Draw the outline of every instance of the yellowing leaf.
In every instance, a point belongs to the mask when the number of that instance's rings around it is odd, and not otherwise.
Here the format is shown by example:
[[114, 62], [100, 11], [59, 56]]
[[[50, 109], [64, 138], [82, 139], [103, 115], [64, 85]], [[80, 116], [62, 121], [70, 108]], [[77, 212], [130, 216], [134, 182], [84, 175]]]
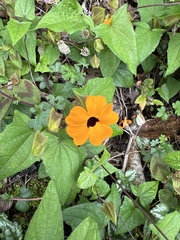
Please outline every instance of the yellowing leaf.
[[48, 137], [44, 136], [40, 131], [37, 131], [35, 135], [32, 148], [32, 152], [34, 156], [39, 156], [43, 153], [44, 149], [44, 145]]
[[50, 132], [58, 132], [59, 126], [62, 118], [62, 114], [58, 114], [53, 107], [50, 112], [50, 115], [48, 124], [48, 128]]
[[117, 225], [117, 217], [115, 209], [113, 202], [105, 202], [104, 204], [103, 211], [114, 224]]
[[144, 97], [141, 95], [140, 94], [136, 100], [135, 99], [135, 104], [139, 104], [139, 105], [141, 109], [141, 111], [145, 108], [146, 104], [146, 97]]

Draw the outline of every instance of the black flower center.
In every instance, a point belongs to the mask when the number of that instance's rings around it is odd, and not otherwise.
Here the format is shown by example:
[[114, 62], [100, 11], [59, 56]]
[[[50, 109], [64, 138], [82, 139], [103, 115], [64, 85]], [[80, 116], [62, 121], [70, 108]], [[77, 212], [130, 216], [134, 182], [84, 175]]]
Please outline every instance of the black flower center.
[[87, 122], [87, 127], [93, 127], [97, 124], [95, 123], [99, 121], [99, 119], [95, 117], [90, 117]]

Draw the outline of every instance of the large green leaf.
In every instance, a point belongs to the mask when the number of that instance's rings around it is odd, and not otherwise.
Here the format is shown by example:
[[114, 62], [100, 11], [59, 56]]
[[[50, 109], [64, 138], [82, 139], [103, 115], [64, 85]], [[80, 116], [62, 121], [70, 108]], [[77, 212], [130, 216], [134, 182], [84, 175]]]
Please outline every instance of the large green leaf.
[[180, 33], [175, 33], [174, 35], [170, 35], [170, 41], [169, 41], [167, 53], [168, 57], [168, 67], [166, 71], [166, 76], [171, 74], [172, 73], [178, 68], [180, 67]]
[[51, 239], [52, 240], [63, 240], [64, 238], [63, 227], [63, 223], [61, 209], [58, 196], [55, 185], [54, 184], [51, 180], [46, 190], [42, 200], [30, 223], [28, 227], [28, 229], [26, 233], [25, 240], [41, 240], [39, 239], [47, 240]]
[[[172, 240], [174, 240], [176, 236], [180, 230], [180, 213], [178, 211], [174, 211], [174, 212], [167, 214], [161, 221], [157, 223], [157, 225], [162, 231], [167, 238], [167, 239]], [[155, 226], [151, 224], [150, 227], [154, 234], [156, 234], [159, 238], [160, 240], [164, 240], [164, 238], [161, 234], [155, 227]]]
[[117, 228], [116, 233], [117, 234], [124, 233], [132, 230], [136, 227], [144, 223], [145, 219], [144, 215], [143, 214], [139, 209], [135, 207], [133, 202], [132, 201], [132, 200], [125, 196], [123, 204], [120, 209], [119, 215], [121, 219], [119, 219]]
[[114, 14], [112, 18], [112, 21], [110, 26], [107, 24], [103, 23], [99, 25], [93, 30], [97, 35], [97, 37], [100, 37], [113, 53], [118, 56], [121, 60], [127, 64], [130, 71], [134, 74], [136, 74], [136, 69], [138, 64], [137, 53], [136, 42], [135, 33], [127, 11], [127, 4], [125, 4], [117, 10]]
[[106, 47], [101, 51], [100, 52], [100, 56], [99, 54], [100, 62], [100, 67], [103, 77], [112, 77], [112, 76], [116, 70], [119, 65], [120, 61], [120, 59], [107, 47]]
[[136, 23], [137, 26], [136, 31], [137, 52], [138, 59], [139, 63], [140, 63], [146, 59], [155, 49], [159, 43], [159, 42], [164, 31], [163, 29], [153, 29], [151, 30], [149, 25], [143, 22]]
[[152, 19], [156, 17], [159, 17], [164, 15], [166, 11], [166, 8], [164, 6], [153, 6], [156, 4], [161, 4], [163, 5], [164, 1], [162, 0], [141, 0], [139, 1], [138, 2], [138, 7], [146, 6], [147, 5], [151, 5], [151, 7], [149, 7], [139, 8], [139, 12], [141, 17], [141, 21], [144, 22], [148, 22]]
[[[16, 43], [14, 47], [21, 56], [27, 60], [34, 66], [36, 65], [36, 32], [34, 31], [30, 31], [26, 33], [26, 38], [22, 38]], [[27, 48], [27, 52], [26, 50]], [[27, 55], [28, 53], [28, 57]]]
[[101, 240], [101, 238], [99, 234], [98, 227], [98, 226], [95, 220], [90, 217], [88, 217], [78, 225], [71, 234], [67, 240], [73, 240], [77, 239], [86, 240]]
[[118, 67], [112, 77], [113, 79], [113, 83], [114, 81], [115, 86], [120, 87], [128, 88], [133, 86], [134, 82], [134, 80], [132, 72], [130, 72], [130, 71], [127, 67], [127, 66], [124, 62], [120, 62], [120, 63]]
[[35, 161], [39, 160], [40, 159], [34, 157], [31, 152], [33, 142], [34, 138], [34, 131], [28, 127], [29, 118], [25, 115], [15, 110], [14, 115], [14, 121], [8, 126], [6, 128], [0, 135], [0, 179], [3, 179], [31, 166]]
[[104, 213], [103, 214], [102, 207], [103, 207], [100, 203], [94, 202], [90, 202], [92, 203], [85, 203], [77, 205], [67, 208], [64, 210], [63, 211], [63, 218], [66, 223], [72, 227], [72, 229], [73, 229], [79, 225], [85, 218], [89, 216], [94, 219], [97, 223], [98, 224], [98, 228], [100, 229], [104, 228], [107, 224], [108, 223], [108, 219]]
[[34, 9], [35, 11], [35, 7], [34, 0], [28, 1], [30, 0], [16, 0], [15, 5], [15, 16], [16, 16], [29, 19], [29, 20], [33, 20], [35, 16]]
[[108, 77], [105, 78], [98, 78], [90, 79], [86, 84], [84, 87], [77, 89], [78, 88], [73, 89], [75, 94], [78, 95], [82, 96], [95, 95], [100, 95], [105, 96], [108, 102], [112, 102], [113, 94], [114, 96], [115, 87], [113, 83], [112, 78]]
[[67, 201], [69, 197], [76, 180], [77, 180], [80, 168], [84, 159], [80, 156], [79, 148], [75, 146], [72, 140], [65, 140], [60, 142], [56, 136], [49, 133], [48, 135], [47, 133], [48, 138], [46, 142], [45, 151], [43, 156], [42, 156], [45, 167], [45, 169], [47, 173], [54, 182], [55, 186], [56, 186], [60, 201], [63, 205]]
[[25, 35], [29, 28], [31, 24], [30, 22], [20, 22], [16, 20], [11, 18], [8, 22], [8, 27], [12, 42], [13, 46], [14, 45]]
[[70, 34], [71, 34], [76, 31], [79, 30], [83, 29], [87, 24], [93, 25], [92, 21], [89, 16], [88, 18], [87, 16], [82, 14], [82, 9], [79, 3], [75, 0], [62, 0], [61, 2], [54, 7], [46, 14], [44, 16], [39, 22], [36, 28], [47, 28], [55, 32], [60, 32], [64, 31]]

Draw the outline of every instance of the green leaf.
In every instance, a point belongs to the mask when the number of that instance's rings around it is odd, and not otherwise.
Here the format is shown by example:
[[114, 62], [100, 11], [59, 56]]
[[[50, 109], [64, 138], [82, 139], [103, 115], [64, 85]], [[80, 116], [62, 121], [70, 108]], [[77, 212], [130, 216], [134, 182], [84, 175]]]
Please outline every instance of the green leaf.
[[31, 151], [34, 138], [34, 131], [28, 127], [28, 124], [29, 118], [25, 115], [15, 110], [14, 114], [14, 118], [13, 123], [7, 126], [5, 130], [0, 134], [0, 160], [1, 158], [0, 165], [0, 179], [3, 179], [31, 166], [31, 165], [39, 159], [35, 158], [32, 154]]
[[100, 61], [100, 67], [103, 77], [112, 77], [112, 76], [115, 72], [118, 66], [119, 66], [120, 60], [107, 46], [102, 50], [101, 50], [99, 55]]
[[31, 239], [37, 240], [41, 239], [46, 240], [50, 240], [48, 239], [55, 240], [63, 240], [64, 238], [63, 227], [63, 223], [61, 209], [58, 196], [55, 185], [54, 185], [53, 181], [50, 181], [44, 195], [42, 200], [29, 225], [25, 236], [25, 240], [33, 240]]
[[101, 238], [98, 230], [98, 226], [95, 220], [90, 217], [88, 217], [80, 223], [74, 230], [68, 238], [67, 240], [73, 240], [77, 239], [86, 240], [101, 240]]
[[42, 157], [46, 172], [54, 182], [55, 185], [60, 199], [61, 204], [64, 204], [68, 199], [74, 185], [78, 177], [81, 166], [84, 159], [81, 156], [78, 147], [75, 146], [72, 140], [64, 140], [60, 142], [56, 136], [49, 133], [45, 135], [49, 137], [48, 138], [46, 142], [45, 151]]
[[168, 67], [165, 74], [167, 76], [171, 74], [177, 69], [180, 67], [180, 33], [175, 33], [174, 35], [170, 35], [170, 41], [169, 41], [167, 53], [168, 57]]
[[154, 208], [150, 210], [150, 213], [158, 220], [162, 220], [165, 215], [169, 212], [169, 209], [167, 205], [163, 203], [160, 203], [156, 205], [155, 206]]
[[22, 69], [22, 62], [21, 58], [19, 54], [15, 49], [11, 48], [9, 52], [9, 57], [12, 62], [19, 68]]
[[175, 151], [167, 153], [164, 157], [164, 160], [168, 166], [176, 170], [180, 170], [180, 151]]
[[134, 82], [133, 75], [129, 70], [130, 69], [128, 69], [126, 64], [122, 62], [120, 62], [120, 63], [113, 76], [112, 75], [113, 81], [115, 86], [119, 87], [123, 87], [128, 88], [133, 86]]
[[108, 219], [102, 210], [102, 206], [100, 203], [94, 202], [90, 202], [92, 203], [85, 203], [81, 204], [66, 208], [67, 209], [63, 210], [63, 218], [66, 223], [67, 224], [71, 226], [72, 228], [73, 229], [79, 225], [85, 218], [89, 216], [97, 222], [98, 226], [99, 229], [103, 229], [107, 224], [108, 223]]
[[75, 88], [73, 90], [75, 94], [75, 95], [80, 96], [97, 95], [101, 95], [105, 97], [106, 97], [108, 103], [112, 102], [113, 94], [114, 96], [115, 87], [113, 83], [112, 78], [108, 77], [104, 78], [95, 78], [88, 80], [88, 81], [84, 87], [80, 88], [79, 89]]
[[23, 101], [29, 103], [34, 104], [34, 105], [39, 103], [41, 99], [40, 91], [38, 89], [31, 81], [25, 79], [21, 79], [19, 83], [18, 84], [14, 86], [13, 91], [14, 96], [16, 97], [18, 101]]
[[95, 183], [98, 178], [98, 176], [91, 171], [93, 170], [88, 169], [90, 168], [84, 167], [84, 171], [81, 172], [79, 177], [77, 181], [77, 186], [82, 189], [86, 189], [90, 187], [94, 186]]
[[[30, 206], [29, 203], [30, 205], [30, 201], [24, 201], [20, 200], [19, 202], [18, 200], [15, 206], [15, 208], [19, 211], [24, 212], [28, 211], [28, 210]], [[20, 192], [19, 197], [22, 198], [28, 198], [32, 197], [32, 191], [28, 188], [24, 187], [26, 186], [21, 186], [20, 188]]]
[[104, 23], [101, 24], [96, 27], [92, 30], [96, 33], [97, 37], [100, 37], [112, 52], [120, 58], [123, 62], [127, 64], [130, 71], [134, 74], [136, 74], [136, 69], [138, 64], [137, 53], [135, 34], [130, 18], [127, 12], [127, 4], [125, 4], [119, 8], [114, 14], [112, 18], [112, 21], [110, 26]]
[[12, 42], [13, 46], [14, 45], [25, 35], [29, 28], [31, 24], [30, 22], [20, 22], [16, 20], [11, 18], [8, 22], [8, 27]]
[[155, 199], [157, 193], [158, 187], [158, 182], [157, 181], [153, 181], [149, 182], [145, 182], [138, 186], [131, 185], [131, 189], [133, 193], [134, 194], [138, 197], [139, 197], [141, 204], [146, 208], [148, 208], [150, 203]]
[[[168, 238], [166, 239], [171, 239], [171, 240], [175, 239], [176, 236], [180, 230], [180, 224], [176, 224], [180, 222], [180, 213], [178, 211], [174, 211], [174, 212], [167, 214], [161, 221], [157, 223], [157, 225], [165, 235]], [[154, 225], [151, 224], [150, 227], [154, 234], [158, 236], [160, 240], [164, 240], [164, 238], [158, 230], [159, 229], [156, 229]]]
[[1, 213], [0, 216], [0, 227], [1, 233], [0, 235], [1, 239], [10, 240], [10, 239], [17, 240], [22, 240], [23, 238], [21, 226], [16, 223], [18, 222], [12, 222], [8, 220], [6, 215], [3, 213]]
[[161, 4], [163, 5], [164, 1], [162, 0], [140, 0], [142, 1], [138, 1], [138, 7], [144, 6], [147, 5], [152, 5], [152, 7], [149, 7], [139, 8], [139, 12], [141, 17], [141, 21], [143, 22], [147, 22], [147, 23], [152, 19], [155, 17], [159, 17], [164, 15], [166, 12], [166, 8], [164, 6], [153, 6], [153, 4]]
[[175, 79], [176, 78], [168, 77], [167, 80], [167, 87], [169, 91], [169, 97], [170, 99], [176, 95], [180, 90], [180, 81]]
[[15, 5], [15, 16], [21, 17], [24, 18], [31, 20], [33, 20], [35, 16], [34, 10], [35, 12], [35, 7], [34, 0], [28, 1], [30, 0], [16, 0]]
[[156, 89], [158, 93], [161, 97], [163, 99], [168, 103], [169, 103], [169, 98], [170, 100], [169, 95], [169, 90], [167, 86], [167, 84], [163, 84], [162, 86]]
[[[36, 32], [34, 31], [30, 31], [26, 33], [26, 38], [22, 38], [16, 43], [14, 47], [21, 56], [27, 60], [34, 66], [36, 65]], [[27, 48], [27, 53], [26, 51]], [[28, 52], [28, 57], [27, 55]]]
[[112, 124], [114, 125], [111, 125], [111, 127], [113, 131], [112, 137], [118, 136], [123, 134], [123, 129], [118, 126], [120, 125], [116, 124]]
[[139, 22], [137, 23], [136, 24], [136, 36], [137, 50], [137, 54], [139, 63], [140, 63], [146, 59], [155, 49], [159, 43], [159, 42], [164, 31], [163, 29], [150, 29], [150, 26], [147, 24], [143, 22]]
[[165, 163], [161, 157], [154, 155], [153, 155], [151, 159], [150, 166], [150, 170], [153, 178], [159, 181], [163, 181], [162, 182], [166, 180], [167, 176], [170, 174], [170, 170], [167, 164]]
[[87, 24], [88, 22], [90, 25], [94, 25], [93, 24], [92, 20], [88, 17], [82, 14], [82, 9], [79, 3], [75, 0], [62, 0], [61, 2], [56, 5], [47, 13], [44, 16], [39, 22], [36, 28], [36, 29], [41, 28], [47, 28], [55, 32], [66, 32], [70, 34], [71, 34], [76, 31], [79, 30], [83, 29]]
[[107, 198], [104, 200], [107, 202], [111, 202], [109, 201], [113, 202], [116, 212], [119, 212], [119, 210], [121, 203], [120, 193], [119, 192], [116, 185], [113, 183], [111, 187], [111, 191]]
[[116, 232], [116, 234], [119, 234], [127, 232], [132, 230], [136, 227], [144, 223], [145, 219], [144, 215], [143, 214], [139, 209], [135, 207], [133, 202], [132, 201], [132, 200], [125, 196], [123, 204], [120, 209], [119, 216], [121, 219], [118, 220], [118, 224]]
[[178, 116], [180, 116], [180, 101], [176, 101], [175, 103], [172, 103], [172, 105], [175, 111], [175, 114]]

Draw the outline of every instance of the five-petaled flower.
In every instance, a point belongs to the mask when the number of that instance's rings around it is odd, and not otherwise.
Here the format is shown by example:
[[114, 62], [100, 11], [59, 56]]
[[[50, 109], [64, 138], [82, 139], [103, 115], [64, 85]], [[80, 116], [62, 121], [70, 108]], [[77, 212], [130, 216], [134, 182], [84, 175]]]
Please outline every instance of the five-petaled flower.
[[75, 145], [81, 145], [85, 143], [89, 139], [90, 143], [96, 146], [100, 145], [107, 138], [111, 137], [113, 132], [111, 126], [109, 125], [116, 124], [118, 120], [118, 116], [112, 109], [112, 103], [108, 104], [104, 96], [87, 96], [85, 104], [86, 105], [86, 109], [80, 106], [76, 106], [71, 109], [70, 114], [66, 118], [67, 127], [66, 130], [69, 136], [73, 138]]

